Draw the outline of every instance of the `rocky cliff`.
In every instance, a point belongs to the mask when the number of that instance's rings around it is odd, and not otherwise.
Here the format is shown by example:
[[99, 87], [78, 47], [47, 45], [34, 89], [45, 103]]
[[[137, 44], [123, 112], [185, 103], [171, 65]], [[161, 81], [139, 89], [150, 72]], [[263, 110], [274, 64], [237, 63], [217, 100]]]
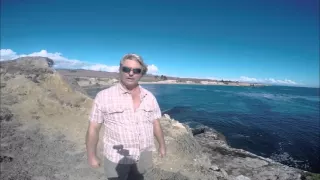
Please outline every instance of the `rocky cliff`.
[[[85, 135], [88, 124], [88, 117], [93, 100], [87, 96], [85, 91], [73, 80], [62, 76], [52, 68], [53, 61], [47, 58], [37, 57], [26, 57], [11, 61], [1, 62], [1, 110], [0, 114], [1, 130], [1, 153], [0, 157], [1, 169], [1, 179], [7, 180], [12, 179], [55, 179], [92, 179], [103, 179], [103, 168], [93, 169], [88, 166], [87, 162], [85, 144]], [[191, 129], [186, 125], [172, 119], [166, 114], [161, 119], [161, 124], [164, 130], [168, 153], [164, 159], [154, 153], [154, 162], [155, 166], [147, 175], [147, 179], [153, 179], [157, 180], [164, 179], [192, 179], [210, 180], [221, 179], [232, 180], [258, 180], [277, 179], [284, 180], [307, 179], [306, 173], [238, 149], [234, 149], [228, 146], [221, 135], [212, 129], [205, 127]], [[98, 147], [100, 153], [102, 145], [100, 140]]]

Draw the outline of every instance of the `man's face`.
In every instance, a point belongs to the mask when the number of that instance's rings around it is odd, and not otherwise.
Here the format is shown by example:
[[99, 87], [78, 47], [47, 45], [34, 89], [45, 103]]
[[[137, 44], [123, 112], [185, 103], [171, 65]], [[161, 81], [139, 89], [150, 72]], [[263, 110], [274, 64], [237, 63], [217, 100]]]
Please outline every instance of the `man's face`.
[[123, 84], [127, 86], [132, 86], [137, 85], [139, 80], [141, 79], [142, 75], [142, 67], [139, 62], [138, 62], [134, 60], [125, 60], [120, 68], [120, 79]]

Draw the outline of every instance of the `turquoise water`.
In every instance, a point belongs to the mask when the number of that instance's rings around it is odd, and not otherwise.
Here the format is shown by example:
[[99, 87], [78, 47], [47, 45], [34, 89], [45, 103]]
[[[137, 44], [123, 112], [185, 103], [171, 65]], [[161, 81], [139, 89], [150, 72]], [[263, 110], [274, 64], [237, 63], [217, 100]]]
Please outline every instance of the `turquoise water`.
[[[194, 124], [200, 123], [216, 129], [225, 135], [229, 144], [233, 147], [243, 149], [264, 157], [267, 157], [288, 165], [310, 171], [320, 173], [319, 153], [320, 144], [319, 95], [319, 89], [315, 88], [287, 87], [278, 86], [258, 87], [207, 86], [199, 85], [173, 85], [145, 84], [142, 86], [151, 91], [157, 98], [162, 112], [168, 114], [175, 119], [185, 123]], [[94, 90], [89, 93], [94, 97], [98, 90]]]

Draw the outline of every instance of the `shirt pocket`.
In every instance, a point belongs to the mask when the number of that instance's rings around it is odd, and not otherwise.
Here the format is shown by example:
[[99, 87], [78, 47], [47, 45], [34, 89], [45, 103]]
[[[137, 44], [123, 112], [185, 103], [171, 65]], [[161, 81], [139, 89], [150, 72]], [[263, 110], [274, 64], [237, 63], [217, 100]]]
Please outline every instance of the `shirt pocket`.
[[153, 120], [154, 109], [149, 106], [146, 106], [142, 108], [142, 112], [143, 122], [146, 123], [153, 123], [154, 118]]
[[121, 106], [110, 106], [106, 108], [106, 112], [104, 113], [105, 117], [106, 121], [107, 119], [107, 124], [120, 125], [127, 124], [128, 122], [128, 108]]

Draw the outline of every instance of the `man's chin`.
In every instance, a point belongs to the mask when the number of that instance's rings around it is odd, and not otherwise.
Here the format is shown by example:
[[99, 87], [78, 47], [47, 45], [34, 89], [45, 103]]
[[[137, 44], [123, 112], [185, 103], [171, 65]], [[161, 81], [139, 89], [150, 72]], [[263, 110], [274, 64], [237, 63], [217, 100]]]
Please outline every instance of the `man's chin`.
[[138, 82], [134, 81], [125, 81], [125, 85], [130, 86], [134, 86], [138, 84]]

